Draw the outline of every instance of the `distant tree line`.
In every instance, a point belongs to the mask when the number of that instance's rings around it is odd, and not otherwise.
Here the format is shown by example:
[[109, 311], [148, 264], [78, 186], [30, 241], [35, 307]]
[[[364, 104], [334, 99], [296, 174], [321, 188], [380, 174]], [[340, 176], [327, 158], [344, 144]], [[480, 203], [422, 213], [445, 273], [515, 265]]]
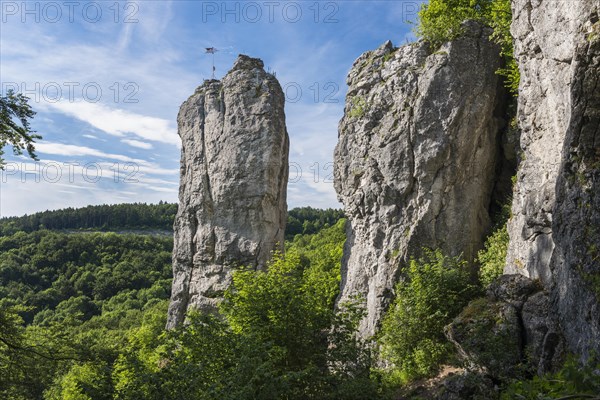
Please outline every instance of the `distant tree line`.
[[0, 219], [0, 234], [9, 235], [18, 231], [31, 232], [42, 229], [55, 230], [67, 230], [76, 229], [110, 231], [122, 229], [136, 229], [143, 230], [147, 229], [166, 230], [172, 230], [174, 218], [177, 211], [177, 204], [161, 202], [157, 204], [148, 204], [142, 203], [107, 205], [89, 206], [81, 208], [68, 208], [52, 211], [46, 211], [20, 217], [9, 217]]
[[[106, 231], [129, 230], [156, 230], [171, 231], [178, 206], [173, 203], [161, 202], [157, 204], [136, 203], [126, 204], [89, 206], [81, 208], [68, 208], [52, 211], [46, 211], [20, 217], [6, 217], [0, 219], [0, 236], [5, 236], [13, 234], [19, 231], [32, 232], [44, 229], [51, 230], [91, 230]], [[286, 239], [291, 240], [296, 234], [313, 234], [324, 228], [335, 225], [343, 216], [343, 210], [331, 209], [322, 210], [309, 207], [293, 208], [289, 211], [286, 232]]]

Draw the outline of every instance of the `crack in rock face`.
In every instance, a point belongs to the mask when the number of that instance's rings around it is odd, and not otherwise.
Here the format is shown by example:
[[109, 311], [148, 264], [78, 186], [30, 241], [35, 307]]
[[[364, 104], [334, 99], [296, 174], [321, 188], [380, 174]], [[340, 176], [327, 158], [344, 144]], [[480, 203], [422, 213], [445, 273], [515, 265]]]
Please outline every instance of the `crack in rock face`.
[[178, 131], [182, 141], [179, 200], [179, 207], [174, 226], [173, 281], [171, 302], [169, 307], [167, 327], [171, 328], [182, 323], [189, 307], [205, 312], [214, 312], [231, 282], [231, 269], [242, 266], [249, 266], [259, 269], [265, 267], [274, 249], [283, 250], [285, 225], [287, 216], [286, 193], [287, 189], [289, 140], [285, 123], [284, 94], [276, 78], [265, 71], [261, 60], [240, 55], [227, 75], [220, 81], [207, 79], [181, 107], [178, 116]]

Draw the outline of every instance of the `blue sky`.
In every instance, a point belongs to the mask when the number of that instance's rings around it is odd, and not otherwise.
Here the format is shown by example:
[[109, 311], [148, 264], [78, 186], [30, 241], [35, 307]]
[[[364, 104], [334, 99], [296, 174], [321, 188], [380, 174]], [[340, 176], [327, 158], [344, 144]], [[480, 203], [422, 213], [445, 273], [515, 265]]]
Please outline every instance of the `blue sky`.
[[0, 79], [2, 94], [10, 87], [29, 95], [31, 104], [38, 113], [32, 125], [44, 138], [36, 145], [40, 162], [14, 156], [6, 149], [7, 165], [0, 182], [0, 216], [18, 215], [45, 210], [107, 203], [177, 201], [180, 147], [176, 124], [176, 116], [180, 105], [211, 73], [211, 57], [203, 53], [206, 46], [220, 49], [215, 58], [217, 78], [223, 77], [239, 53], [261, 58], [267, 67], [275, 72], [286, 93], [286, 119], [291, 142], [288, 206], [340, 207], [331, 182], [333, 150], [337, 140], [337, 125], [342, 116], [347, 72], [360, 54], [377, 47], [389, 39], [397, 46], [413, 40], [409, 21], [414, 21], [420, 1], [139, 1], [59, 1], [29, 2], [0, 0]]

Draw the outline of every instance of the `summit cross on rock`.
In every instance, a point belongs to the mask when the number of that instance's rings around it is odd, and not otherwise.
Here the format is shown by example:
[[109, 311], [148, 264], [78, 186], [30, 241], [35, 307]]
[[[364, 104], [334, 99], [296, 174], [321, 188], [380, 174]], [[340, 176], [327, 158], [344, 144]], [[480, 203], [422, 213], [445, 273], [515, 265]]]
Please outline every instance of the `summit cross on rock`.
[[205, 53], [210, 54], [212, 54], [212, 78], [214, 81], [215, 77], [215, 71], [214, 58], [214, 54], [219, 50], [214, 47], [207, 47], [209, 48], [205, 48]]

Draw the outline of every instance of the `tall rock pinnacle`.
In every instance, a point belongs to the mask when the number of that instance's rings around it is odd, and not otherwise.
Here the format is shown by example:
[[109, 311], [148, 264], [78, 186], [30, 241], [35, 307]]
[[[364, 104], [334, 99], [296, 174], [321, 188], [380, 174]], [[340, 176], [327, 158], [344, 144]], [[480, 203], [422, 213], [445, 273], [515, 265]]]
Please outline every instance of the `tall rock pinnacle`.
[[495, 115], [502, 115], [503, 97], [500, 79], [495, 73], [501, 64], [498, 48], [489, 41], [490, 30], [472, 22], [466, 22], [464, 36], [443, 46], [433, 54], [426, 42], [418, 42], [396, 49], [388, 42], [376, 50], [364, 54], [357, 59], [348, 77], [349, 87], [344, 115], [339, 127], [339, 141], [335, 151], [335, 187], [349, 220], [349, 228], [342, 268], [342, 302], [356, 295], [362, 296], [366, 302], [367, 314], [360, 327], [361, 333], [367, 336], [373, 334], [393, 294], [394, 286], [409, 258], [420, 254], [423, 247], [439, 248], [449, 255], [462, 255], [471, 260], [481, 246], [490, 225], [489, 208], [493, 188], [502, 122]]
[[240, 55], [229, 72], [221, 81], [208, 80], [181, 106], [178, 117], [178, 128], [182, 143], [179, 201], [179, 207], [174, 226], [173, 281], [171, 302], [169, 307], [167, 327], [174, 327], [184, 320], [187, 309], [192, 307], [205, 311], [214, 311], [231, 280], [231, 270], [238, 266], [264, 267], [275, 249], [282, 249], [287, 212], [286, 196], [288, 173], [288, 158], [289, 140], [285, 124], [284, 95], [276, 77], [264, 71], [262, 60]]

